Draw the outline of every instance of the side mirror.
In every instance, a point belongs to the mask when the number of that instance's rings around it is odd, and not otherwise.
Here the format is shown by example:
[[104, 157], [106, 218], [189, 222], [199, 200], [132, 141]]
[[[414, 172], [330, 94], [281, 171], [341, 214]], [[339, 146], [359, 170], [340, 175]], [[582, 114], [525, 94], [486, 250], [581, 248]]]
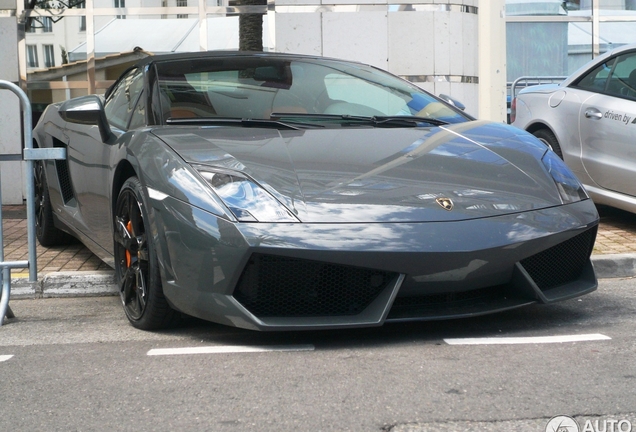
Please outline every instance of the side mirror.
[[446, 102], [451, 105], [463, 111], [464, 111], [466, 107], [462, 103], [455, 99], [445, 94], [440, 94], [439, 97]]
[[104, 107], [100, 97], [93, 95], [89, 95], [72, 99], [63, 103], [58, 111], [60, 115], [65, 121], [78, 124], [97, 126], [99, 130], [102, 141], [106, 143], [112, 134], [110, 127], [106, 118]]

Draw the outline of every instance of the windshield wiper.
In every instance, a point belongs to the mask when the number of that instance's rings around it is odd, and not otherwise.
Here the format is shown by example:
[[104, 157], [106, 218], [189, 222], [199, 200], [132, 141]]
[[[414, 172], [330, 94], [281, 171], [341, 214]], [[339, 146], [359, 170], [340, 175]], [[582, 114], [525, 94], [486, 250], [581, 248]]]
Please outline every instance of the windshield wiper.
[[428, 117], [408, 116], [398, 116], [376, 116], [372, 117], [373, 121], [379, 124], [411, 123], [426, 123], [431, 124], [437, 126], [450, 124], [446, 121]]
[[232, 117], [199, 117], [195, 118], [170, 118], [166, 120], [166, 124], [171, 125], [196, 125], [209, 124], [233, 126], [283, 129], [298, 130], [302, 128], [321, 128], [325, 126], [320, 125], [310, 124], [292, 121], [284, 121], [268, 119], [234, 118]]
[[295, 113], [275, 112], [270, 115], [271, 118], [300, 118], [307, 119], [328, 120], [342, 122], [352, 122], [358, 124], [369, 124], [378, 127], [416, 127], [423, 123], [430, 124], [437, 126], [449, 124], [442, 120], [426, 117], [393, 115], [395, 116], [362, 116], [342, 114], [329, 114], [307, 113]]

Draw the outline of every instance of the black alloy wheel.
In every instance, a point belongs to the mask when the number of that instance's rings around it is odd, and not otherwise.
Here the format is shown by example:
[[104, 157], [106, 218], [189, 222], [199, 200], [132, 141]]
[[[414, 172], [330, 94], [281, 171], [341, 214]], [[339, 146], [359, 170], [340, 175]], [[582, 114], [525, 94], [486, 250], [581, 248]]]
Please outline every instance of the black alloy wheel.
[[124, 183], [119, 194], [115, 209], [114, 225], [115, 263], [116, 276], [119, 287], [121, 300], [127, 317], [134, 327], [146, 330], [150, 330], [168, 327], [176, 322], [177, 314], [168, 304], [163, 294], [157, 260], [152, 240], [148, 234], [148, 219], [146, 201], [140, 181], [135, 177], [131, 177]]

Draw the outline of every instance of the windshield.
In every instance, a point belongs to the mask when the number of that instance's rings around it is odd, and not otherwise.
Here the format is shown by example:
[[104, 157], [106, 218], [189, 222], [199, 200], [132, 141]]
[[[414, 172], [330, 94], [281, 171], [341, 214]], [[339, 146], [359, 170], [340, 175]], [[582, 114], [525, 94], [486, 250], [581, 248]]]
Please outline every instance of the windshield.
[[[177, 119], [253, 119], [268, 120], [274, 117], [278, 119], [293, 116], [307, 123], [333, 122], [333, 118], [353, 116], [363, 117], [406, 116], [437, 120], [444, 123], [455, 123], [467, 121], [467, 117], [421, 89], [397, 77], [372, 67], [340, 61], [317, 59], [295, 59], [251, 56], [214, 59], [195, 59], [157, 63], [157, 70], [160, 104], [164, 122], [177, 123]], [[353, 124], [343, 120], [342, 124]]]

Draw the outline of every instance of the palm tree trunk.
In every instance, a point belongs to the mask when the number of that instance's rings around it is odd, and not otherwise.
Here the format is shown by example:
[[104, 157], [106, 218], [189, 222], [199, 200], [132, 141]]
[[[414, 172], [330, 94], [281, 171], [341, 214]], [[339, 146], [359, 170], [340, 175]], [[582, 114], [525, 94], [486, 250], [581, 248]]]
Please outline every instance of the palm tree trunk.
[[[263, 14], [241, 14], [239, 17], [239, 50], [244, 51], [263, 51], [262, 33], [263, 29], [262, 23], [263, 19]], [[266, 5], [268, 0], [241, 0], [236, 2], [237, 5]]]

